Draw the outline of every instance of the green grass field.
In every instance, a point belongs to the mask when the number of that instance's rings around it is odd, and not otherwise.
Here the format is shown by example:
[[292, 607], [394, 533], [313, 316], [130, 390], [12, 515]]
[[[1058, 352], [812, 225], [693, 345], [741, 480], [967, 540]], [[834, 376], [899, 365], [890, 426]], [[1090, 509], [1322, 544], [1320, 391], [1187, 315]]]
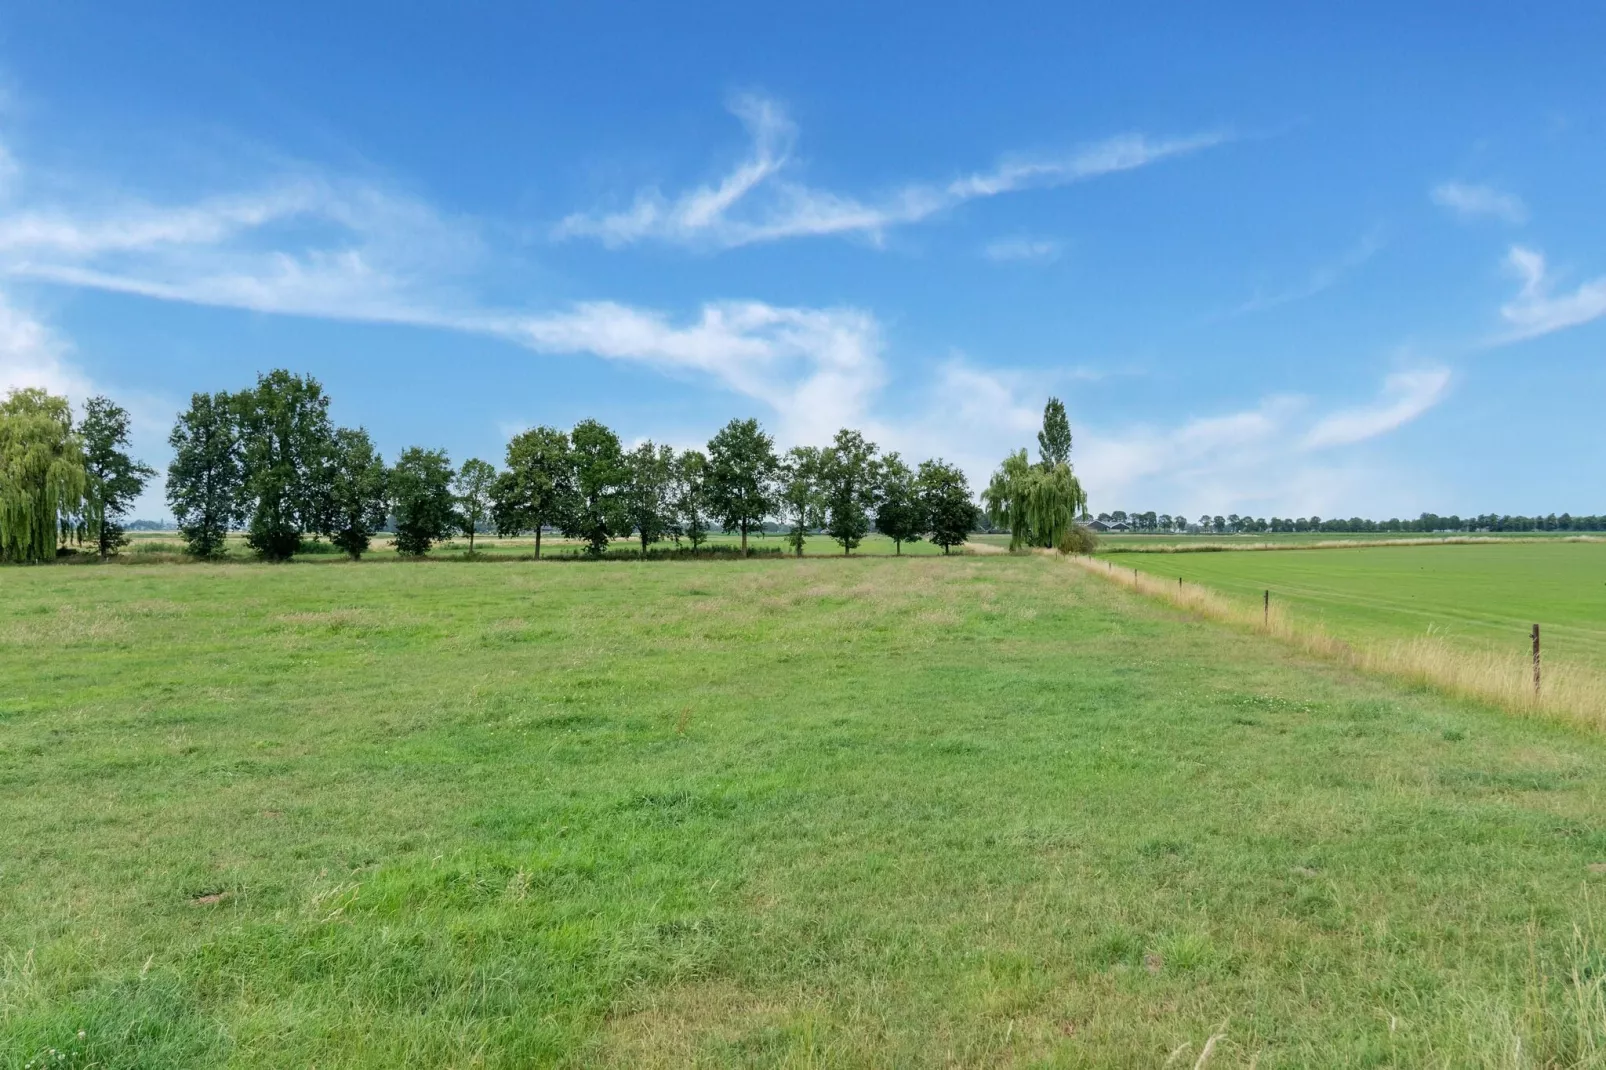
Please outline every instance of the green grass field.
[[1527, 652], [1531, 624], [1540, 622], [1545, 650], [1557, 656], [1606, 669], [1606, 541], [1576, 542], [1538, 538], [1515, 542], [1244, 552], [1161, 554], [1120, 553], [1108, 555], [1115, 568], [1138, 568], [1162, 577], [1182, 577], [1246, 599], [1258, 599], [1267, 588], [1278, 603], [1304, 620], [1318, 622], [1335, 634], [1346, 638], [1409, 637], [1432, 633], [1457, 643]]
[[640, 563], [42, 567], [0, 573], [0, 1067], [1057, 1066], [1193, 1066], [1213, 1035], [1209, 1066], [1600, 1066], [1606, 1058], [1606, 962], [1597, 915], [1606, 860], [1606, 739], [1350, 674], [1244, 632], [1197, 622], [1046, 555]]

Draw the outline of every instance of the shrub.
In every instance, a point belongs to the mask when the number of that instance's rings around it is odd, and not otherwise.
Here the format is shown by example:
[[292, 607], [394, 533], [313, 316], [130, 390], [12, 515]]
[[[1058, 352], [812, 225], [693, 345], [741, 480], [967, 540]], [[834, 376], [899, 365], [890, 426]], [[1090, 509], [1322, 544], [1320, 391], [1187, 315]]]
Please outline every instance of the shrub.
[[1080, 524], [1072, 524], [1066, 531], [1060, 540], [1058, 546], [1059, 551], [1064, 554], [1092, 554], [1097, 548], [1097, 538], [1094, 532]]

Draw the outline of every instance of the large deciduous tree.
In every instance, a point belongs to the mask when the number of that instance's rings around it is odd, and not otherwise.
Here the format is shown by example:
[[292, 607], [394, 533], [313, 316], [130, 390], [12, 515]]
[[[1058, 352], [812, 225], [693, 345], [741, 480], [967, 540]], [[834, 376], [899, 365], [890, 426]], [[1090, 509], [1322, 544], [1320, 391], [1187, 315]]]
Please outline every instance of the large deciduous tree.
[[190, 553], [201, 558], [222, 557], [229, 527], [240, 520], [242, 511], [243, 473], [239, 450], [238, 407], [230, 394], [193, 393], [189, 409], [180, 414], [168, 441], [174, 452], [167, 474], [166, 498]]
[[255, 387], [237, 395], [246, 508], [249, 513], [247, 541], [253, 550], [267, 560], [288, 560], [299, 548], [304, 534], [324, 532], [328, 525], [328, 457], [332, 436], [327, 400], [318, 381], [280, 369], [259, 376]]
[[575, 487], [575, 458], [568, 433], [544, 425], [521, 433], [510, 441], [506, 454], [506, 468], [493, 487], [493, 518], [499, 535], [511, 535], [533, 530], [535, 537], [535, 557], [540, 557], [543, 526], [564, 527], [577, 502]]
[[455, 499], [452, 490], [453, 471], [445, 451], [412, 447], [402, 452], [390, 473], [390, 488], [396, 522], [394, 545], [399, 554], [416, 557], [427, 553], [433, 543], [449, 536], [456, 523]]
[[573, 428], [570, 438], [575, 460], [575, 506], [566, 517], [563, 530], [571, 537], [586, 540], [588, 554], [597, 558], [604, 553], [612, 537], [629, 533], [630, 528], [622, 500], [622, 490], [626, 480], [622, 449], [618, 437], [608, 428], [596, 420], [583, 420]]
[[627, 523], [637, 533], [644, 556], [651, 543], [659, 541], [676, 530], [673, 505], [676, 471], [674, 450], [669, 446], [656, 446], [650, 440], [641, 443], [624, 457], [625, 483], [623, 489], [623, 501]]
[[493, 508], [492, 491], [498, 473], [490, 463], [473, 457], [464, 463], [456, 475], [453, 485], [456, 497], [459, 526], [469, 540], [469, 553], [474, 553], [475, 534], [486, 529]]
[[747, 554], [749, 532], [760, 525], [775, 509], [775, 481], [779, 466], [772, 438], [764, 433], [755, 419], [733, 419], [709, 441], [708, 487], [711, 510], [726, 532], [740, 532], [742, 554]]
[[928, 527], [924, 502], [916, 482], [915, 474], [902, 460], [898, 453], [890, 452], [882, 459], [876, 504], [875, 524], [878, 531], [895, 541], [895, 554], [901, 555], [901, 547], [904, 542], [918, 540]]
[[90, 496], [94, 503], [91, 511], [99, 517], [98, 553], [104, 560], [128, 542], [122, 522], [134, 500], [139, 496], [149, 478], [155, 475], [155, 469], [131, 458], [128, 453], [130, 417], [126, 409], [104, 396], [95, 396], [86, 401], [84, 417], [78, 428], [83, 444]]
[[930, 538], [934, 544], [942, 546], [945, 554], [954, 546], [964, 543], [975, 522], [977, 510], [964, 472], [956, 467], [938, 459], [921, 462], [917, 478], [917, 484]]
[[369, 548], [372, 536], [383, 526], [387, 518], [389, 473], [365, 429], [340, 428], [333, 433], [329, 458], [329, 513], [331, 542], [357, 561]]
[[993, 477], [983, 495], [989, 518], [995, 526], [1006, 527], [1011, 531], [1011, 551], [1031, 546], [1046, 547], [1058, 546], [1070, 530], [1075, 518], [1086, 504], [1086, 496], [1068, 464], [1059, 463], [1050, 468], [1030, 463], [1023, 449], [1008, 456]]
[[786, 542], [798, 557], [803, 555], [808, 532], [825, 524], [825, 502], [822, 487], [822, 452], [816, 447], [798, 446], [788, 450], [781, 467], [778, 499], [781, 513], [788, 526]]
[[708, 459], [701, 451], [691, 449], [683, 452], [676, 458], [673, 508], [676, 520], [676, 531], [687, 538], [695, 552], [706, 539], [710, 513], [708, 486]]
[[0, 405], [0, 561], [39, 562], [54, 558], [60, 538], [72, 531], [98, 533], [97, 501], [93, 496], [82, 439], [73, 431], [71, 410], [67, 400], [34, 387], [11, 391]]
[[859, 545], [870, 526], [869, 512], [874, 506], [878, 494], [881, 469], [877, 447], [856, 430], [842, 429], [822, 454], [821, 471], [827, 515], [826, 532], [842, 546], [846, 555]]

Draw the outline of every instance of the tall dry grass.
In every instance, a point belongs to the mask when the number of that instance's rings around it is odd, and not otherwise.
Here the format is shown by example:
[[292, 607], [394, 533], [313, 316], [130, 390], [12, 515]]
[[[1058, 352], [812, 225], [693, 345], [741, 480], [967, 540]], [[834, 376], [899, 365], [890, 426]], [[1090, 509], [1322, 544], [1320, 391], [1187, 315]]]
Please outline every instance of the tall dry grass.
[[1461, 648], [1433, 636], [1359, 643], [1338, 639], [1316, 624], [1300, 621], [1275, 604], [1268, 607], [1234, 600], [1196, 583], [1182, 584], [1087, 556], [1069, 556], [1065, 560], [1104, 579], [1202, 617], [1262, 633], [1311, 654], [1371, 673], [1388, 675], [1521, 713], [1546, 715], [1606, 730], [1606, 676], [1591, 668], [1554, 659], [1543, 660], [1541, 689], [1535, 693], [1531, 660], [1525, 656]]

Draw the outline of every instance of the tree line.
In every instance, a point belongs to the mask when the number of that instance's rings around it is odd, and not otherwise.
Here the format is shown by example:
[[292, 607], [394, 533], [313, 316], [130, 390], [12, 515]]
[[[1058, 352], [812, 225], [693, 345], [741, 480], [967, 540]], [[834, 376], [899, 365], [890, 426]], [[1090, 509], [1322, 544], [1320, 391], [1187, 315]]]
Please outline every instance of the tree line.
[[368, 550], [373, 536], [389, 524], [398, 553], [420, 556], [436, 541], [460, 533], [473, 545], [479, 535], [534, 535], [536, 557], [547, 529], [584, 542], [586, 554], [600, 557], [614, 540], [635, 539], [643, 552], [665, 539], [699, 549], [715, 527], [738, 536], [745, 555], [749, 536], [773, 516], [786, 523], [786, 543], [800, 555], [808, 533], [821, 530], [850, 554], [873, 526], [896, 545], [925, 538], [947, 550], [963, 543], [978, 517], [964, 472], [940, 459], [910, 465], [896, 452], [883, 452], [859, 432], [845, 428], [825, 447], [800, 446], [781, 453], [755, 419], [733, 419], [701, 449], [681, 450], [647, 441], [627, 449], [614, 431], [596, 420], [583, 420], [566, 430], [543, 426], [516, 434], [508, 444], [502, 469], [475, 457], [454, 468], [444, 450], [411, 447], [386, 465], [364, 429], [334, 428], [328, 417], [328, 399], [315, 379], [277, 370], [259, 377], [255, 387], [236, 393], [195, 394], [168, 439], [175, 453], [167, 474], [167, 498], [190, 552], [203, 558], [221, 555], [227, 532], [243, 525], [249, 547], [266, 560], [286, 560], [309, 538], [325, 538], [355, 559]]
[[1140, 533], [1249, 534], [1284, 533], [1336, 533], [1529, 532], [1535, 531], [1582, 532], [1606, 531], [1606, 515], [1573, 516], [1567, 513], [1528, 517], [1493, 513], [1467, 517], [1423, 513], [1414, 519], [1373, 520], [1357, 517], [1342, 519], [1311, 517], [1267, 519], [1236, 515], [1202, 515], [1193, 521], [1180, 514], [1116, 511], [1098, 514], [1095, 519], [1109, 525], [1126, 524], [1130, 530]]

